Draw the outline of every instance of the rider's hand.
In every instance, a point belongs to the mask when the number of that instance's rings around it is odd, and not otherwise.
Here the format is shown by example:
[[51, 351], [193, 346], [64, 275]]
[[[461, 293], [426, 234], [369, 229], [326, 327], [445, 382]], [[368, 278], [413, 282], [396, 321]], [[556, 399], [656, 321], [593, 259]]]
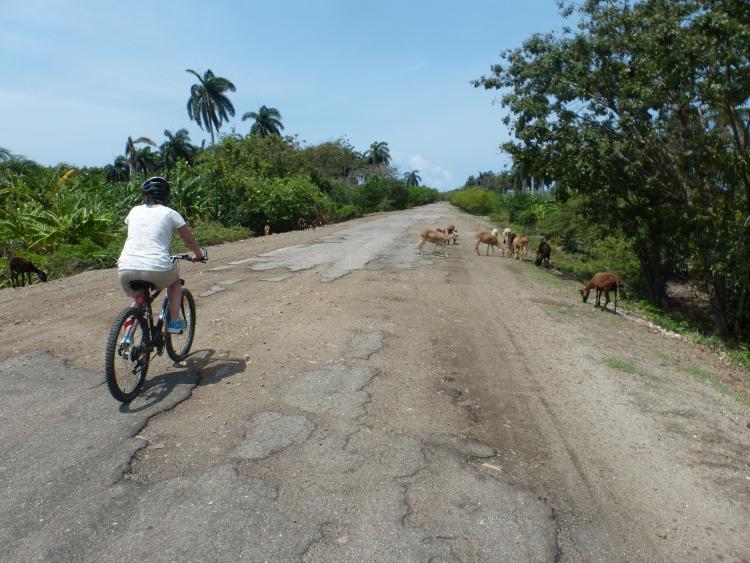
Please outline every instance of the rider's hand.
[[204, 261], [204, 257], [203, 254], [198, 255], [197, 253], [191, 260], [193, 262], [202, 262]]

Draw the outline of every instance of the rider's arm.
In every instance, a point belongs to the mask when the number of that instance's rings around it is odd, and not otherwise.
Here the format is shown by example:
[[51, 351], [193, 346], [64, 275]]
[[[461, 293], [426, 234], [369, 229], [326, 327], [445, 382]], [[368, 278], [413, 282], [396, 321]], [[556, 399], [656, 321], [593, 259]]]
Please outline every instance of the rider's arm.
[[202, 250], [199, 246], [187, 225], [183, 225], [183, 226], [177, 229], [177, 232], [188, 247], [195, 255], [193, 261], [199, 261], [203, 260], [203, 254]]

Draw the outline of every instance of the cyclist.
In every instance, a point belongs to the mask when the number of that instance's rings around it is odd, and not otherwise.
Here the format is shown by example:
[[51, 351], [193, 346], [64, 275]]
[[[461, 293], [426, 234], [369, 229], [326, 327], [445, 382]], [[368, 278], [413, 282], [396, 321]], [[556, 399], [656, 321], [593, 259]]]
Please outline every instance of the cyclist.
[[146, 281], [152, 283], [158, 288], [167, 288], [170, 319], [166, 329], [168, 333], [179, 334], [185, 329], [185, 321], [180, 318], [180, 311], [182, 288], [176, 265], [170, 257], [171, 242], [175, 229], [194, 255], [192, 262], [203, 261], [203, 254], [185, 221], [179, 213], [166, 206], [170, 196], [170, 186], [165, 178], [157, 176], [147, 179], [141, 186], [141, 191], [144, 196], [145, 203], [132, 208], [125, 220], [128, 229], [127, 238], [118, 261], [119, 279], [123, 291], [134, 298], [134, 306], [140, 306], [146, 301], [142, 290], [134, 290], [129, 283], [133, 281]]

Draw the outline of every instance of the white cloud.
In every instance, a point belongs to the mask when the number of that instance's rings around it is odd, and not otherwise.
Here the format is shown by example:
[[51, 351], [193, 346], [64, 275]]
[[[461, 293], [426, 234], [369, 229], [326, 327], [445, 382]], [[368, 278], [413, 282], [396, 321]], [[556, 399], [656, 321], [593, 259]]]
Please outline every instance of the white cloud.
[[432, 187], [440, 189], [452, 188], [453, 175], [451, 171], [440, 165], [433, 164], [426, 159], [420, 154], [416, 154], [408, 156], [409, 170], [418, 170], [423, 184]]

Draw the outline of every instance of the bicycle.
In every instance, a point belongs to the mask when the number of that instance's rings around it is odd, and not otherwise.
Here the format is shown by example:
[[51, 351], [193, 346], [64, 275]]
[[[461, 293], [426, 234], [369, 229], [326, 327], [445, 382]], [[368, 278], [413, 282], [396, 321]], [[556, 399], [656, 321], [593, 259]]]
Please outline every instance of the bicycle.
[[[137, 396], [144, 384], [150, 362], [155, 354], [161, 356], [165, 348], [170, 358], [175, 362], [180, 362], [188, 356], [193, 341], [195, 330], [195, 301], [190, 291], [184, 287], [184, 279], [180, 278], [182, 286], [181, 315], [186, 324], [185, 328], [181, 334], [168, 333], [165, 328], [169, 318], [169, 307], [168, 298], [165, 294], [156, 323], [154, 321], [152, 304], [162, 291], [149, 282], [141, 281], [131, 282], [131, 287], [137, 290], [142, 288], [145, 292], [145, 303], [140, 306], [131, 306], [121, 311], [110, 330], [105, 351], [105, 379], [110, 392], [115, 399], [124, 403], [129, 403]], [[175, 263], [180, 260], [192, 260], [188, 253], [171, 257]], [[203, 249], [204, 263], [207, 259], [207, 249]]]

